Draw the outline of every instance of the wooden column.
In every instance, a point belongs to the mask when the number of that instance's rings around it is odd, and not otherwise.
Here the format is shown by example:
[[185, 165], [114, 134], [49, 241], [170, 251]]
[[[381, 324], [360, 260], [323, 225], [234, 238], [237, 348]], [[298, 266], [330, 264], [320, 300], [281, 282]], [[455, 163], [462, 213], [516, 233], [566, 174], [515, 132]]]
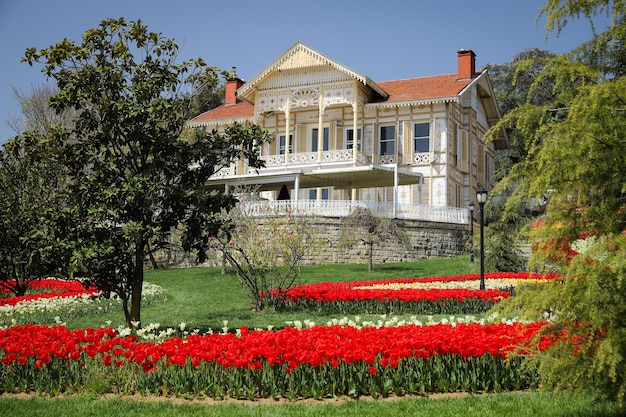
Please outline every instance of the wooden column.
[[286, 104], [285, 115], [286, 119], [285, 136], [285, 164], [289, 164], [289, 158], [290, 136], [290, 101], [291, 91], [287, 90]]
[[323, 99], [324, 95], [323, 86], [320, 86], [319, 104], [318, 117], [318, 133], [317, 142], [318, 162], [321, 162], [323, 157], [323, 146], [324, 140], [323, 123], [324, 105], [324, 101]]
[[353, 104], [353, 164], [356, 165], [358, 154], [358, 118], [357, 105], [356, 100]]

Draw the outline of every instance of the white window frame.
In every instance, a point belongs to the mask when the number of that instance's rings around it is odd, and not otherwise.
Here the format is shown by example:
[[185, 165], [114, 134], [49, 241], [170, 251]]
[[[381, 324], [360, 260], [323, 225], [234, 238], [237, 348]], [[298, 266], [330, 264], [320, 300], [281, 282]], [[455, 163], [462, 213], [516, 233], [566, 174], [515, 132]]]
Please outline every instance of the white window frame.
[[[328, 187], [325, 187], [321, 188], [321, 196], [320, 200], [329, 200], [330, 198], [330, 191]], [[317, 200], [317, 193], [318, 189], [314, 188], [313, 189], [309, 189], [309, 200]]]
[[[314, 126], [310, 126], [309, 131], [310, 145], [309, 149], [313, 152], [317, 152], [319, 149], [319, 132], [318, 134], [317, 141], [314, 141], [314, 132], [318, 132], [318, 126], [316, 125]], [[323, 128], [323, 146], [322, 151], [330, 151], [330, 125], [324, 123]]]
[[[397, 126], [394, 124], [390, 124], [388, 125], [381, 125], [379, 128], [379, 143], [378, 154], [381, 156], [396, 155], [397, 130]], [[393, 129], [393, 139], [387, 139], [383, 140], [383, 131], [387, 131], [389, 128]], [[387, 148], [389, 143], [393, 146], [390, 153]], [[385, 151], [383, 154], [383, 144], [385, 144]]]
[[[352, 128], [348, 128], [350, 129], [346, 129], [345, 138], [346, 149], [353, 149], [353, 143], [354, 129]], [[362, 132], [361, 128], [357, 128], [357, 151], [361, 152], [362, 136]], [[350, 137], [350, 134], [352, 134], [352, 137]]]
[[[412, 133], [411, 131], [413, 153], [424, 153], [431, 152], [432, 148], [431, 127], [431, 121], [421, 121], [412, 124]], [[428, 130], [426, 136], [416, 136], [416, 130], [418, 125], [427, 125]], [[428, 145], [427, 150], [418, 150], [417, 147], [418, 141], [425, 141], [424, 137], [428, 141]]]
[[[279, 138], [279, 154], [283, 156], [286, 152], [286, 135], [280, 135]], [[291, 133], [289, 136], [289, 153], [292, 154], [293, 152], [293, 136]]]

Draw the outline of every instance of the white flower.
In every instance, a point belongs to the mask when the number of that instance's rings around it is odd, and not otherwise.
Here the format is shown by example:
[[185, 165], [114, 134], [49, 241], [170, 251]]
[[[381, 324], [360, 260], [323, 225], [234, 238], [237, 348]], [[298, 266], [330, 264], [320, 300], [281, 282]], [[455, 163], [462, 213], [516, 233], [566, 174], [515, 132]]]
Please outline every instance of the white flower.
[[117, 331], [120, 337], [126, 337], [130, 335], [132, 330], [126, 327], [121, 327], [123, 328], [118, 328]]

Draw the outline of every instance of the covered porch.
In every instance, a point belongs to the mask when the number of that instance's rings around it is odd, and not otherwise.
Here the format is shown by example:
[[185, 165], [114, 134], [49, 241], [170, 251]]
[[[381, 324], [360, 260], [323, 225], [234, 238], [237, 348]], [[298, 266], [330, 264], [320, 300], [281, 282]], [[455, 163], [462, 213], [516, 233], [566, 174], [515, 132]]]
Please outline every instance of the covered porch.
[[[269, 191], [277, 192], [279, 196], [275, 199], [251, 201], [245, 203], [250, 213], [258, 216], [280, 213], [293, 212], [308, 215], [339, 217], [347, 216], [356, 207], [367, 207], [380, 217], [462, 224], [469, 224], [469, 213], [467, 209], [451, 207], [440, 207], [421, 204], [403, 204], [398, 199], [398, 187], [405, 185], [418, 185], [418, 202], [422, 201], [422, 190], [423, 178], [422, 174], [399, 168], [395, 165], [368, 165], [327, 167], [283, 166], [279, 169], [262, 169], [257, 173], [250, 173], [243, 175], [216, 175], [206, 185], [208, 189], [224, 190], [229, 193], [241, 188], [250, 188], [259, 193]], [[356, 198], [358, 188], [393, 187], [393, 200], [389, 202], [371, 201], [363, 201]], [[302, 199], [300, 190], [331, 187], [337, 190], [348, 190], [349, 200], [322, 199], [319, 192], [316, 199]], [[285, 190], [292, 190], [289, 194], [285, 196]]]

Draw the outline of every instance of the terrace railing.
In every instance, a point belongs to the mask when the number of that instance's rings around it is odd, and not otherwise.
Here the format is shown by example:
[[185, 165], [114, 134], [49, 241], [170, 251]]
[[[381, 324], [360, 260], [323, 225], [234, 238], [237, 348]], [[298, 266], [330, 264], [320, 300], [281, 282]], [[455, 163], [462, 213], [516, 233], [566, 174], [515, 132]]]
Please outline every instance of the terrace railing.
[[440, 207], [424, 205], [415, 205], [343, 200], [281, 200], [279, 201], [255, 201], [242, 203], [241, 207], [247, 213], [254, 216], [281, 215], [291, 212], [303, 215], [311, 215], [329, 217], [346, 217], [357, 207], [369, 208], [374, 214], [382, 217], [413, 220], [417, 220], [446, 223], [469, 224], [469, 213], [467, 209], [451, 207]]

